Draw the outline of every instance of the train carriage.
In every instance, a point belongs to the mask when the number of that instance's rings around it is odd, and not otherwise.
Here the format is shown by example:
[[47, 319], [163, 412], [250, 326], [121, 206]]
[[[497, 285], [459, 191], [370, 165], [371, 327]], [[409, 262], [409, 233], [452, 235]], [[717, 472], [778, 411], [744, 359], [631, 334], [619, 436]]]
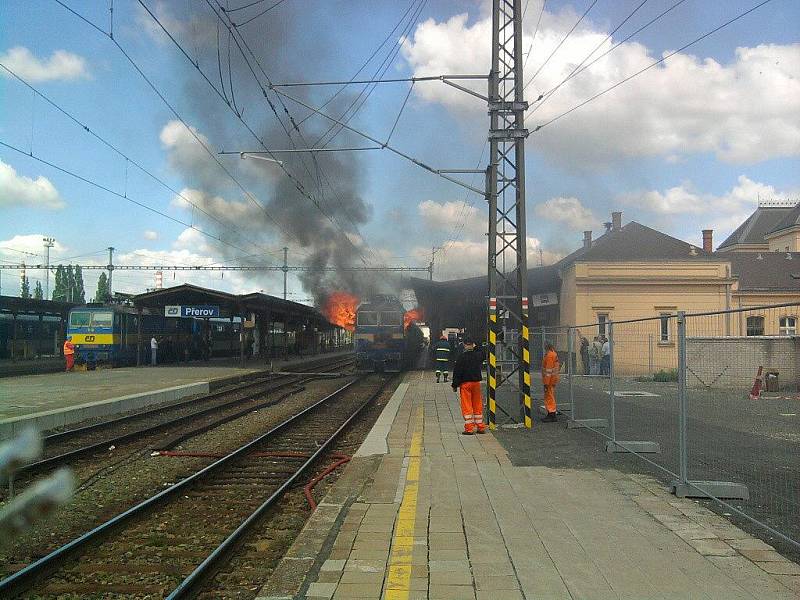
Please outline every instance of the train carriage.
[[203, 320], [190, 318], [168, 318], [161, 314], [145, 311], [140, 316], [133, 307], [122, 305], [90, 304], [73, 308], [69, 313], [67, 332], [75, 346], [76, 362], [91, 365], [102, 363], [116, 365], [135, 364], [140, 331], [142, 338], [142, 352], [149, 357], [150, 339], [155, 336], [159, 344], [158, 356], [160, 362], [169, 362], [238, 353], [238, 339], [240, 323], [231, 323], [227, 320], [209, 319], [207, 323]]

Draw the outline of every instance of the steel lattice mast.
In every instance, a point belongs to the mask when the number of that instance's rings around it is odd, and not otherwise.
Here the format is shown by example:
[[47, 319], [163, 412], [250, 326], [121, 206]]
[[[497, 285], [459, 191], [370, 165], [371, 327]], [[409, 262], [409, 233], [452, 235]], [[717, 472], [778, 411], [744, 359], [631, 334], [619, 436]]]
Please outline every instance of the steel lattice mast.
[[[496, 391], [516, 375], [519, 383], [521, 417], [526, 427], [531, 427], [530, 364], [528, 331], [524, 144], [528, 133], [524, 126], [524, 113], [528, 105], [523, 99], [522, 18], [522, 0], [493, 0], [492, 63], [489, 79], [490, 161], [487, 171], [487, 198], [489, 205], [489, 238], [488, 261], [489, 299], [489, 425], [493, 430], [496, 425]], [[516, 359], [513, 368], [503, 373], [497, 370], [495, 346], [500, 328], [498, 318], [503, 319], [509, 327], [520, 332], [518, 344], [510, 348]]]

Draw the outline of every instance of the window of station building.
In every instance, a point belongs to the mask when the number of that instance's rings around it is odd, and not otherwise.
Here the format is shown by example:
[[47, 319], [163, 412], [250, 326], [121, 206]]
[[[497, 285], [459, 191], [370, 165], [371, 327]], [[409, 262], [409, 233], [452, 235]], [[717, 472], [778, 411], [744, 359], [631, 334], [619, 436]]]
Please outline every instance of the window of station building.
[[385, 311], [380, 313], [380, 319], [381, 325], [388, 326], [395, 326], [402, 325], [403, 321], [402, 313], [395, 311]]
[[782, 336], [792, 336], [797, 334], [797, 318], [793, 316], [785, 316], [779, 318], [779, 334]]
[[765, 321], [763, 316], [749, 316], [746, 320], [746, 325], [747, 329], [746, 334], [748, 336], [764, 336], [764, 325]]
[[607, 336], [607, 324], [610, 316], [606, 313], [598, 313], [597, 316], [598, 330], [598, 334], [602, 336]]
[[78, 312], [74, 311], [70, 314], [70, 321], [69, 323], [70, 327], [86, 327], [90, 326], [92, 313], [87, 311], [82, 311]]
[[670, 321], [671, 313], [660, 313], [660, 342], [665, 343], [670, 342]]
[[373, 326], [378, 325], [378, 313], [373, 311], [362, 311], [358, 313], [357, 320], [357, 324], [363, 326]]

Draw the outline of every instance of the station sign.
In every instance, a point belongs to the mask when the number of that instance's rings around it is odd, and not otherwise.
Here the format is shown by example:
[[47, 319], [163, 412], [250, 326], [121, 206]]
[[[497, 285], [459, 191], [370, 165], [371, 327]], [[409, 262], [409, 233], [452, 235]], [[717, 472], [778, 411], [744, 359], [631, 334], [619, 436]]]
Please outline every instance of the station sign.
[[220, 307], [211, 305], [194, 306], [176, 305], [165, 306], [165, 317], [192, 318], [216, 318], [220, 316]]

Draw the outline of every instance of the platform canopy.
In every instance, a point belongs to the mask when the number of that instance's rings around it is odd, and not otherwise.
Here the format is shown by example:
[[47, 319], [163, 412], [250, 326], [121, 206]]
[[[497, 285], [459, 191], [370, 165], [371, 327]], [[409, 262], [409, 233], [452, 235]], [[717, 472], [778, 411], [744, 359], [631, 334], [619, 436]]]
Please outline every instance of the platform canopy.
[[254, 293], [239, 295], [188, 284], [184, 284], [133, 296], [133, 306], [162, 313], [167, 306], [196, 307], [219, 307], [220, 318], [247, 317], [252, 313], [259, 319], [301, 324], [324, 329], [333, 327], [321, 313], [312, 307], [262, 293]]
[[30, 298], [24, 298], [9, 296], [0, 296], [0, 312], [14, 314], [41, 315], [66, 316], [70, 309], [77, 305], [74, 303], [64, 302]]

